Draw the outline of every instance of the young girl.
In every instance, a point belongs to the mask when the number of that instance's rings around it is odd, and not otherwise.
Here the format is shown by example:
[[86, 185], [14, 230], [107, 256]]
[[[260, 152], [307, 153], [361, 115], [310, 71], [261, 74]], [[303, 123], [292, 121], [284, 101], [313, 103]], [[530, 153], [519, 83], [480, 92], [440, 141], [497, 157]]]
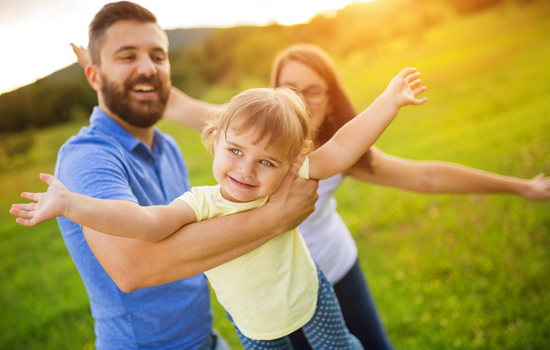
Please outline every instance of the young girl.
[[[421, 75], [412, 68], [406, 68], [399, 73], [374, 103], [356, 118], [348, 122], [329, 142], [312, 152], [314, 132], [310, 125], [310, 118], [300, 97], [289, 88], [248, 90], [233, 98], [225, 111], [204, 130], [204, 140], [212, 140], [211, 148], [214, 155], [213, 172], [219, 185], [196, 187], [168, 205], [143, 207], [131, 202], [100, 200], [70, 192], [51, 175], [41, 174], [41, 179], [49, 185], [47, 193], [23, 193], [22, 197], [37, 202], [28, 204], [14, 204], [11, 213], [20, 216], [16, 221], [23, 225], [32, 226], [57, 216], [64, 216], [81, 225], [112, 235], [151, 241], [162, 240], [183, 226], [196, 221], [253, 209], [264, 204], [280, 185], [285, 175], [300, 154], [308, 154], [299, 172], [300, 176], [321, 179], [328, 178], [352, 166], [371, 146], [395, 117], [401, 106], [423, 104], [427, 98], [415, 99], [424, 89], [417, 78]], [[302, 327], [311, 346], [316, 349], [362, 349], [361, 343], [347, 330], [331, 285], [312, 259], [300, 233], [295, 229], [271, 240], [254, 251], [205, 272], [220, 302], [226, 309], [245, 348], [292, 348], [287, 335]]]

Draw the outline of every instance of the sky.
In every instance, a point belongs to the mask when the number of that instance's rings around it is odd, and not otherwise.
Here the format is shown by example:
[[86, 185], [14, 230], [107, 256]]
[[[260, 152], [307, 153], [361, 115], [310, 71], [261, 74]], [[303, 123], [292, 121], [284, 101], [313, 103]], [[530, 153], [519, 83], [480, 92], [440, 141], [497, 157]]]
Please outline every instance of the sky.
[[[87, 27], [93, 17], [102, 6], [110, 1], [98, 0], [0, 0], [0, 46], [2, 50], [0, 57], [0, 94], [31, 83], [77, 61], [68, 43], [72, 42], [87, 47]], [[347, 4], [359, 0], [182, 0], [178, 1], [168, 0], [133, 0], [137, 3], [151, 10], [156, 16], [161, 27], [166, 29], [202, 27], [229, 27], [237, 25], [265, 25], [274, 21], [286, 25], [306, 22], [320, 11], [327, 12], [342, 8]]]

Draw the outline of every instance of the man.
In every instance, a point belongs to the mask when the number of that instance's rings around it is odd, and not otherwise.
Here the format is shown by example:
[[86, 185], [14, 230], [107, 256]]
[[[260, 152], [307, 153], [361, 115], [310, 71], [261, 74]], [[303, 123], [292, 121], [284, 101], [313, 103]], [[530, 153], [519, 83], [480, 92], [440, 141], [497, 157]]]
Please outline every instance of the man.
[[[276, 236], [296, 226], [314, 210], [317, 183], [296, 178], [296, 166], [289, 173], [282, 185], [265, 206], [252, 211], [188, 225], [163, 241], [152, 243], [109, 236], [78, 225], [64, 218], [58, 220], [63, 237], [87, 290], [95, 323], [96, 349], [214, 349], [216, 340], [212, 333], [212, 321], [207, 283], [202, 272], [249, 252]], [[186, 165], [175, 141], [153, 127], [164, 111], [171, 89], [167, 36], [157, 23], [154, 15], [139, 5], [124, 1], [105, 5], [90, 23], [88, 51], [90, 62], [85, 69], [87, 80], [98, 94], [98, 107], [94, 108], [89, 126], [84, 128], [60, 149], [55, 174], [71, 191], [98, 198], [126, 200], [143, 205], [167, 204], [189, 189]], [[208, 105], [186, 97], [182, 112], [189, 115], [188, 125], [200, 127]]]

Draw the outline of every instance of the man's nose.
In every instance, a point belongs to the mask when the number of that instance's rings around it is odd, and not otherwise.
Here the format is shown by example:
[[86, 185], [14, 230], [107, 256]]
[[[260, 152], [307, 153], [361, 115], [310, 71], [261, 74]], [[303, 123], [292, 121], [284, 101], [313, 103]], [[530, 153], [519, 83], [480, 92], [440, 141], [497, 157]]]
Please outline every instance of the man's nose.
[[139, 75], [150, 76], [154, 75], [157, 71], [157, 67], [149, 56], [145, 56], [139, 60], [138, 63], [137, 72]]

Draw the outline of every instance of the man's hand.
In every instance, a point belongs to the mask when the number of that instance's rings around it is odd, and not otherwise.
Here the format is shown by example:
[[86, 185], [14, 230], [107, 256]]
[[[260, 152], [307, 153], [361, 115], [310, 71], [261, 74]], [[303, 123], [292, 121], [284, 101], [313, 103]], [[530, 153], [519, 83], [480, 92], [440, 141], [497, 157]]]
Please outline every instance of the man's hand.
[[278, 220], [271, 220], [275, 223], [279, 222], [279, 226], [282, 230], [281, 233], [288, 231], [295, 228], [307, 218], [315, 209], [315, 203], [319, 197], [317, 193], [318, 184], [318, 180], [308, 180], [297, 177], [298, 172], [306, 156], [301, 155], [290, 169], [279, 188], [274, 194], [270, 196], [269, 201], [263, 206], [268, 208], [272, 213], [274, 218], [278, 218]]

